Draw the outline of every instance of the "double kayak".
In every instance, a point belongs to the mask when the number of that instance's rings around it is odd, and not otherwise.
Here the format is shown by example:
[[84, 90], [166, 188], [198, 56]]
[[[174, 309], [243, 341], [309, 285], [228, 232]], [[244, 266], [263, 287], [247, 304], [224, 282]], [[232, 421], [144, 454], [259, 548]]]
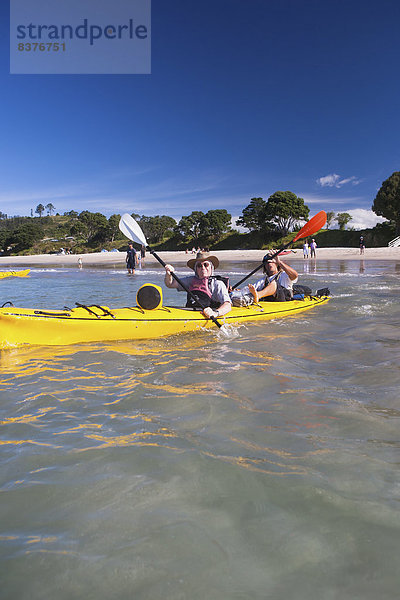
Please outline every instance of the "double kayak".
[[[206, 318], [198, 311], [186, 308], [169, 307], [161, 305], [151, 309], [146, 309], [139, 305], [131, 307], [113, 309], [106, 306], [78, 304], [76, 308], [59, 310], [28, 309], [11, 306], [0, 307], [0, 350], [26, 345], [64, 345], [91, 342], [151, 339], [186, 332], [200, 331], [216, 327], [214, 323]], [[227, 315], [218, 319], [221, 324], [234, 325], [252, 322], [256, 322], [291, 316], [324, 304], [330, 300], [329, 296], [310, 296], [303, 299], [284, 302], [263, 302], [244, 307], [233, 307]]]
[[27, 270], [11, 271], [0, 271], [0, 279], [12, 276], [15, 277], [25, 277], [29, 274], [30, 270], [31, 269], [25, 269]]

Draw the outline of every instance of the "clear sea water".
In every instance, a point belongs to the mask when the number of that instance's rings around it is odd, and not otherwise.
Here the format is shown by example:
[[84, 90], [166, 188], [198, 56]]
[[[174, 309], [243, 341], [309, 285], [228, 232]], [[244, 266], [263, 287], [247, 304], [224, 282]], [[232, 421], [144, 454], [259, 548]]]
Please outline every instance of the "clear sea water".
[[[237, 327], [237, 336], [227, 340], [213, 330], [142, 342], [104, 343], [59, 347], [29, 347], [0, 353], [1, 489], [1, 599], [14, 600], [73, 599], [198, 600], [392, 600], [399, 597], [400, 509], [400, 368], [400, 263], [372, 261], [327, 261], [307, 262], [291, 261], [301, 274], [301, 282], [315, 289], [329, 286], [334, 297], [328, 304], [295, 317]], [[78, 302], [100, 303], [113, 307], [134, 304], [137, 289], [145, 282], [162, 283], [161, 269], [145, 267], [130, 278], [123, 268], [33, 268], [28, 279], [9, 278], [0, 281], [0, 304], [10, 299], [16, 306], [58, 308]], [[230, 272], [233, 283], [255, 265], [222, 264], [220, 272]], [[166, 304], [184, 303], [184, 296], [164, 289]]]

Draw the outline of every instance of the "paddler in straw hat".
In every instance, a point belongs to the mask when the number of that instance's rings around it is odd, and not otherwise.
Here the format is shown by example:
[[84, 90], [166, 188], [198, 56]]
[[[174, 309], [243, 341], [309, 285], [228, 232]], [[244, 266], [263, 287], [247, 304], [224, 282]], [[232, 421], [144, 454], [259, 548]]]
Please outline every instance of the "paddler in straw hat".
[[[194, 275], [181, 278], [181, 280], [198, 299], [199, 303], [195, 302], [193, 298], [188, 294], [186, 307], [195, 308], [207, 307], [202, 310], [203, 315], [207, 318], [213, 317], [217, 318], [226, 314], [231, 310], [232, 305], [228, 290], [224, 282], [214, 277], [214, 269], [219, 266], [219, 261], [217, 257], [202, 252], [198, 252], [195, 258], [191, 259], [187, 262], [187, 266], [194, 270]], [[173, 265], [165, 264], [165, 285], [169, 288], [175, 288], [179, 291], [185, 291], [171, 275], [174, 270]]]

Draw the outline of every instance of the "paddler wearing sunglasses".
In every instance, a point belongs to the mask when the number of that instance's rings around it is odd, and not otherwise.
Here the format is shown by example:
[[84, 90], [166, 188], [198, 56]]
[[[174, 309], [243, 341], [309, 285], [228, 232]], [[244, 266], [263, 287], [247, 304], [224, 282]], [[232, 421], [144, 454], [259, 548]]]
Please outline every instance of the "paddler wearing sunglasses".
[[[228, 313], [232, 309], [232, 305], [225, 282], [214, 277], [214, 269], [219, 266], [219, 261], [217, 257], [209, 255], [200, 251], [195, 258], [191, 259], [187, 262], [187, 266], [194, 270], [194, 275], [181, 278], [181, 280], [199, 301], [197, 303], [188, 293], [186, 307], [195, 308], [203, 308], [202, 313], [207, 318], [213, 317], [218, 318]], [[169, 264], [165, 264], [166, 273], [164, 281], [167, 288], [175, 288], [179, 291], [186, 291], [171, 275], [175, 268]]]

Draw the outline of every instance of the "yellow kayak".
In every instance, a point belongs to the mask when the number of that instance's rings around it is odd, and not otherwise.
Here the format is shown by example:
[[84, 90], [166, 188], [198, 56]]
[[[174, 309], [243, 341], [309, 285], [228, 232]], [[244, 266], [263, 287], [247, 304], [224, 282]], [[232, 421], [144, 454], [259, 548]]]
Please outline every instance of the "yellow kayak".
[[[97, 305], [79, 305], [75, 309], [54, 310], [29, 309], [6, 306], [0, 308], [0, 350], [25, 345], [64, 345], [88, 342], [150, 339], [185, 332], [191, 332], [216, 327], [212, 321], [205, 319], [201, 312], [185, 308], [168, 307], [161, 305], [149, 311], [139, 306], [115, 309]], [[218, 319], [221, 324], [237, 324], [267, 320], [294, 315], [328, 302], [329, 296], [313, 297], [284, 302], [264, 302], [246, 307], [235, 307], [226, 315]]]
[[10, 276], [21, 277], [25, 277], [29, 274], [30, 270], [31, 269], [25, 269], [27, 270], [13, 271], [0, 271], [0, 279], [5, 278]]

